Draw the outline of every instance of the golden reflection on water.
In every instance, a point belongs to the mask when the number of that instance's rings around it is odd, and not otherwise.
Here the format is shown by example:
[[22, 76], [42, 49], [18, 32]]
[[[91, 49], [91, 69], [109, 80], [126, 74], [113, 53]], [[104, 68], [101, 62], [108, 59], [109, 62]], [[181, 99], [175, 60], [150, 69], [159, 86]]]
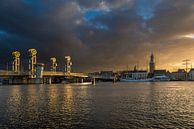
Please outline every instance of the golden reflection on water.
[[47, 92], [48, 98], [48, 106], [50, 111], [52, 112], [56, 112], [58, 108], [59, 103], [58, 102], [58, 97], [60, 93], [58, 87], [55, 85], [48, 85], [48, 94]]
[[64, 103], [63, 110], [65, 110], [65, 112], [69, 112], [71, 115], [71, 113], [73, 110], [73, 90], [71, 85], [67, 84], [66, 86], [63, 86], [64, 90], [64, 94], [65, 92], [64, 97], [65, 102]]
[[20, 86], [16, 86], [13, 88], [11, 88], [10, 93], [9, 100], [7, 101], [8, 103], [7, 102], [10, 112], [14, 112], [17, 111], [17, 110], [21, 104], [21, 87]]
[[37, 88], [39, 88], [35, 85], [32, 85], [28, 87], [27, 90], [27, 94], [26, 98], [27, 100], [26, 101], [29, 107], [36, 107], [37, 106], [38, 98], [38, 93]]
[[[184, 82], [179, 82], [181, 83], [173, 82], [164, 83], [166, 82], [162, 83], [155, 83], [151, 85], [148, 86], [147, 95], [145, 92], [145, 97], [148, 99], [143, 102], [149, 103], [148, 107], [147, 109], [144, 103], [145, 109], [146, 112], [150, 111], [154, 113], [156, 117], [158, 113], [159, 114], [161, 115], [165, 118], [165, 117], [168, 118], [168, 119], [165, 120], [165, 119], [162, 120], [164, 123], [168, 121], [169, 121], [169, 117], [171, 119], [177, 120], [177, 125], [184, 117], [187, 118], [188, 120], [192, 120], [192, 122], [190, 121], [189, 123], [193, 123], [194, 117], [194, 95], [192, 95], [194, 92], [192, 84], [194, 83]], [[192, 113], [193, 113], [193, 115], [189, 114]], [[184, 120], [187, 121], [186, 119]]]
[[[38, 126], [47, 127], [67, 127], [80, 127], [80, 124], [92, 128], [96, 122], [103, 124], [98, 128], [120, 128], [124, 127], [129, 128], [136, 128], [140, 126], [143, 128], [162, 127], [160, 128], [175, 127], [187, 127], [189, 128], [194, 126], [194, 83], [184, 82], [170, 82], [166, 83], [117, 83], [117, 86], [107, 83], [100, 84], [94, 87], [88, 86], [79, 86], [70, 84], [64, 85], [39, 85], [19, 86], [1, 87], [1, 92], [6, 94], [1, 94], [2, 102], [6, 102], [6, 108], [0, 110], [1, 114], [6, 111], [7, 117], [9, 124], [13, 125], [22, 123], [26, 128], [30, 124], [34, 124]], [[0, 122], [0, 129], [1, 127], [1, 120]]]

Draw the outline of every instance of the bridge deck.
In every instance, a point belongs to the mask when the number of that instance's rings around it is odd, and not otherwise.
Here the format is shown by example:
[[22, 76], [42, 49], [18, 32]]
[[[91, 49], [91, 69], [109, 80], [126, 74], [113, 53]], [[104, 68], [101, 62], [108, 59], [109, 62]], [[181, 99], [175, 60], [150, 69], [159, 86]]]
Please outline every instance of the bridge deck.
[[[62, 77], [66, 76], [79, 77], [88, 77], [86, 74], [82, 73], [70, 73], [58, 72], [44, 71], [43, 73], [43, 77], [55, 76], [60, 77], [61, 76]], [[0, 77], [4, 77], [19, 76], [30, 76], [29, 72], [21, 72], [17, 73], [12, 71], [0, 70]]]

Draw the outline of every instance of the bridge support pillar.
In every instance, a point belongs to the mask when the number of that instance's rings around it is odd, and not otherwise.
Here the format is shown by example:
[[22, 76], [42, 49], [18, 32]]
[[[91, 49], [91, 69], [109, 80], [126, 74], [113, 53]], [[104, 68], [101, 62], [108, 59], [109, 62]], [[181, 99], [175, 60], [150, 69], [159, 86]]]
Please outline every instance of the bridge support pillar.
[[114, 77], [113, 82], [114, 83], [116, 83], [117, 80], [116, 77]]
[[94, 76], [92, 79], [92, 84], [95, 85], [96, 85], [96, 78]]
[[27, 78], [16, 76], [18, 77], [10, 77], [8, 80], [8, 84], [12, 85], [13, 84], [28, 84], [27, 79]]
[[52, 84], [52, 77], [47, 77], [43, 78], [43, 83], [46, 84]]
[[10, 78], [9, 77], [8, 84], [13, 84], [13, 80], [14, 79]]
[[50, 76], [48, 79], [48, 83], [46, 84], [52, 84], [52, 78]]

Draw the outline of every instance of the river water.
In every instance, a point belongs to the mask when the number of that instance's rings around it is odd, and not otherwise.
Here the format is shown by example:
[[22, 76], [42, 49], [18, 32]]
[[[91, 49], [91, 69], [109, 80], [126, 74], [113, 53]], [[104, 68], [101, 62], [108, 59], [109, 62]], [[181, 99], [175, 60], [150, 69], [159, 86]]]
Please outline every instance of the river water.
[[62, 85], [27, 85], [5, 86], [0, 86], [0, 129], [8, 128], [12, 129], [19, 128], [17, 129], [28, 128], [46, 128], [59, 129], [68, 128], [74, 129], [78, 128], [99, 129], [129, 128], [133, 129], [138, 128], [194, 128], [194, 82], [161, 82], [155, 83], [150, 83], [99, 83], [95, 86]]

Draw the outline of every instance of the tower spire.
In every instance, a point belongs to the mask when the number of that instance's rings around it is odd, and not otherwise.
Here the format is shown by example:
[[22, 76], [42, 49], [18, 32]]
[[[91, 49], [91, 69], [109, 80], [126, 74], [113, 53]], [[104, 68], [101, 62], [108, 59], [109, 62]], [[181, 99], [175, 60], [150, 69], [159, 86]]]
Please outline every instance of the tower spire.
[[149, 68], [149, 72], [153, 74], [155, 69], [154, 55], [152, 51], [150, 58]]

